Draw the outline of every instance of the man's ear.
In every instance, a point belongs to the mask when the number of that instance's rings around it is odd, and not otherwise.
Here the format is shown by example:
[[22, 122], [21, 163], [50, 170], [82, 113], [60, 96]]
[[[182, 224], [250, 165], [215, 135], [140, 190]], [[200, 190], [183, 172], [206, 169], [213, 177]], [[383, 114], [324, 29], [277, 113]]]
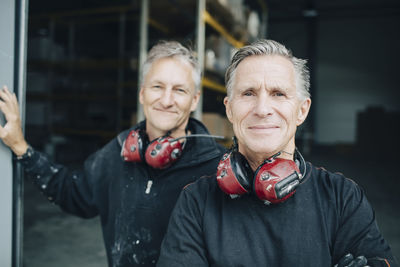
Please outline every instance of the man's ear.
[[143, 100], [144, 96], [143, 98], [144, 90], [144, 89], [142, 86], [140, 89], [139, 96], [139, 100], [142, 105], [143, 105], [144, 99]]
[[300, 104], [298, 112], [297, 117], [296, 125], [298, 126], [302, 124], [305, 120], [306, 119], [310, 109], [311, 105], [311, 100], [312, 99], [308, 98], [304, 100], [302, 100], [304, 101]]
[[232, 111], [230, 106], [229, 99], [230, 98], [226, 97], [224, 99], [224, 103], [226, 111], [226, 115], [229, 121], [232, 123]]
[[201, 90], [198, 90], [195, 94], [192, 100], [191, 108], [191, 112], [195, 111], [197, 107], [199, 100], [200, 100]]

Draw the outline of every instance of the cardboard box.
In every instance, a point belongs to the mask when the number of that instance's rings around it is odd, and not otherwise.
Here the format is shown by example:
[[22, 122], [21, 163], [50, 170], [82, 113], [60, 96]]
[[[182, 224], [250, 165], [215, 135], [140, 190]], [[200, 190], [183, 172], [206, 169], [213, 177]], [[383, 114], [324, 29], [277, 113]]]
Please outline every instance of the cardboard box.
[[202, 118], [203, 123], [205, 124], [208, 129], [210, 133], [210, 134], [215, 135], [225, 136], [226, 139], [230, 139], [233, 135], [232, 125], [226, 117], [221, 115], [217, 113], [203, 113]]

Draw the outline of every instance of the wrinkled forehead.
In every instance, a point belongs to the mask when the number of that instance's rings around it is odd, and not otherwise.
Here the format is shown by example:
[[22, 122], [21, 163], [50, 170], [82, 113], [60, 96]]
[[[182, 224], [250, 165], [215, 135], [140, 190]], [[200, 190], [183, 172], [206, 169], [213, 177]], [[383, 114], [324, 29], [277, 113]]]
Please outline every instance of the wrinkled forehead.
[[259, 55], [255, 56], [250, 56], [242, 60], [238, 65], [235, 71], [233, 79], [233, 90], [245, 86], [264, 86], [295, 87], [295, 76], [294, 67], [291, 61], [283, 56], [275, 55]]
[[154, 80], [167, 82], [171, 83], [186, 84], [190, 84], [194, 83], [193, 72], [194, 74], [194, 69], [192, 65], [188, 62], [179, 57], [165, 57], [156, 60], [152, 63], [148, 71], [145, 75], [144, 80], [147, 81], [154, 81]]

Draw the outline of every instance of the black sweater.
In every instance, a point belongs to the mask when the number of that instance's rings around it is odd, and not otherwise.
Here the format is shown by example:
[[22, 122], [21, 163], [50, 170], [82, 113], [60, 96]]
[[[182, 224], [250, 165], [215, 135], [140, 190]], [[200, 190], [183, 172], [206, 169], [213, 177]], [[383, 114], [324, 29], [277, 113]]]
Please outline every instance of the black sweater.
[[267, 206], [253, 195], [245, 195], [233, 200], [221, 191], [217, 184], [215, 176], [201, 179], [183, 190], [172, 214], [168, 230], [162, 245], [160, 258], [157, 266], [236, 266], [307, 267], [311, 266], [326, 267], [332, 266], [348, 252], [356, 256], [363, 255], [367, 257], [369, 266], [390, 266], [398, 266], [394, 260], [390, 249], [378, 230], [373, 211], [364, 194], [356, 183], [344, 177], [313, 166], [307, 162], [307, 171], [304, 182], [298, 187], [294, 195], [283, 203]]

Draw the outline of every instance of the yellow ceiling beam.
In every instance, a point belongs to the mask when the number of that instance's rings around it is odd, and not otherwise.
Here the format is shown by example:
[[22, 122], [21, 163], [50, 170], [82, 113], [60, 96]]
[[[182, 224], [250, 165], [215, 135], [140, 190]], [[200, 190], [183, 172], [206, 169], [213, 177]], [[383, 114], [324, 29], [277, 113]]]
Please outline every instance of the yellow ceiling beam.
[[202, 82], [202, 86], [205, 87], [206, 87], [215, 91], [223, 93], [226, 93], [226, 89], [225, 86], [224, 86], [209, 79], [205, 77], [203, 77]]
[[204, 11], [203, 16], [204, 21], [213, 28], [217, 31], [233, 46], [237, 48], [240, 48], [244, 46], [245, 44], [242, 42], [238, 40], [237, 40], [218, 22], [206, 11]]

